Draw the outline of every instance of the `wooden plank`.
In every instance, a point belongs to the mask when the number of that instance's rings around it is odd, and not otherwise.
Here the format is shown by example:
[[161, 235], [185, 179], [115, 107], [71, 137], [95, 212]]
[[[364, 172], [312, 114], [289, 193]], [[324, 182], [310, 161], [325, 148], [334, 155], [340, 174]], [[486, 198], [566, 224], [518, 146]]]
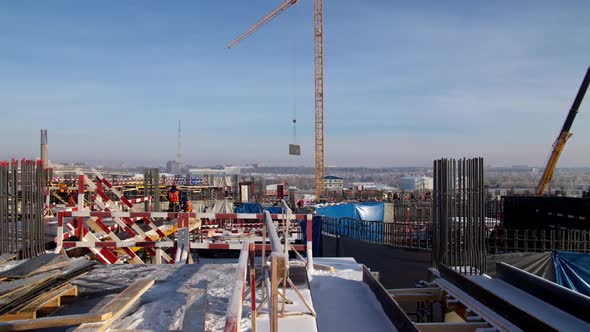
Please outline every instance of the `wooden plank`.
[[1, 255], [0, 256], [0, 264], [3, 264], [16, 258], [18, 256], [15, 254], [3, 254]]
[[38, 269], [45, 266], [50, 265], [68, 260], [68, 258], [58, 254], [43, 254], [31, 259], [25, 263], [19, 265], [11, 269], [6, 271], [0, 272], [0, 277], [21, 278], [26, 277], [34, 273]]
[[59, 261], [45, 265], [37, 269], [33, 272], [27, 276], [27, 277], [41, 273], [59, 269], [63, 269], [68, 267], [71, 265], [71, 261], [68, 259], [69, 260]]
[[[0, 299], [0, 314], [8, 313], [24, 305], [44, 291], [53, 287], [56, 287], [61, 284], [69, 281], [90, 269], [95, 263], [95, 262], [84, 260], [75, 260], [63, 271], [58, 271], [46, 272], [52, 275], [53, 277], [25, 288], [19, 289], [8, 297], [6, 293]], [[37, 277], [38, 276], [35, 276], [20, 280], [25, 282]]]
[[486, 323], [415, 323], [416, 327], [422, 332], [475, 332], [477, 329], [490, 327], [490, 325]]
[[109, 319], [99, 323], [91, 323], [83, 324], [74, 330], [78, 332], [94, 331], [99, 332], [105, 331], [112, 323], [123, 315], [127, 309], [129, 309], [140, 297], [144, 293], [153, 285], [155, 280], [152, 278], [144, 278], [136, 281], [116, 296], [98, 311], [101, 313], [112, 313], [112, 317]]
[[74, 297], [78, 296], [78, 286], [76, 285], [72, 285], [73, 287], [65, 291], [61, 296], [64, 297]]
[[207, 284], [205, 280], [197, 286], [200, 288], [193, 288], [189, 289], [189, 295], [187, 298], [187, 304], [183, 319], [181, 332], [199, 332], [205, 330], [205, 317], [207, 309]]
[[0, 332], [11, 331], [22, 331], [36, 329], [44, 329], [54, 327], [71, 326], [86, 323], [102, 322], [108, 320], [112, 317], [112, 313], [106, 313], [88, 314], [45, 317], [34, 319], [18, 320], [0, 323]]
[[[52, 279], [58, 276], [58, 272], [47, 272], [28, 278], [15, 280], [8, 282], [0, 284], [0, 298], [2, 299], [13, 294], [18, 291], [33, 287], [50, 279]], [[0, 305], [4, 304], [0, 300]]]
[[49, 303], [62, 296], [66, 296], [66, 294], [72, 293], [72, 289], [77, 289], [77, 286], [66, 283], [50, 291], [44, 293], [34, 299], [23, 307], [17, 310], [20, 312], [28, 311], [29, 312], [35, 311], [45, 306]]
[[71, 278], [91, 269], [96, 263], [95, 261], [81, 259], [77, 259], [72, 261], [67, 268], [62, 271], [60, 278], [65, 279]]
[[41, 282], [39, 282], [34, 285], [27, 287], [22, 288], [5, 296], [0, 299], [0, 314], [5, 314], [10, 312], [26, 303], [30, 300], [34, 298], [45, 289], [56, 283], [55, 278], [51, 278]]
[[31, 319], [35, 319], [36, 317], [36, 312], [32, 311], [34, 312], [27, 312], [11, 313], [0, 316], [0, 322], [3, 322], [16, 320]]

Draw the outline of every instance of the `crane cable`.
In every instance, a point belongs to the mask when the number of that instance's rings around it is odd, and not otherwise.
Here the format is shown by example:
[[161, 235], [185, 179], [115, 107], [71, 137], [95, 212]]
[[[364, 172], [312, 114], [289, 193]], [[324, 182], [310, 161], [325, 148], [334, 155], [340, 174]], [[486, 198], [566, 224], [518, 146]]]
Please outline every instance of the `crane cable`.
[[297, 30], [293, 28], [292, 47], [292, 84], [293, 106], [293, 116], [292, 120], [293, 126], [293, 144], [297, 144], [296, 126], [297, 118], [297, 87], [296, 83], [297, 79], [296, 72], [296, 53], [297, 47], [296, 40], [296, 36], [295, 34]]

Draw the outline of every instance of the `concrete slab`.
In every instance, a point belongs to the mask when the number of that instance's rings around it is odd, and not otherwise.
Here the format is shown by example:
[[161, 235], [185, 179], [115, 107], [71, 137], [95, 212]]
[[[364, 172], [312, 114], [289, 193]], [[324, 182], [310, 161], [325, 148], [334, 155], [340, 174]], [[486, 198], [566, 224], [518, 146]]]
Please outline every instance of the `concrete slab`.
[[316, 258], [314, 263], [332, 266], [337, 270], [333, 273], [316, 271], [312, 274], [310, 282], [315, 309], [318, 315], [317, 319], [318, 329], [323, 332], [368, 331], [393, 331], [397, 330], [386, 315], [371, 289], [362, 280], [362, 265], [358, 264], [353, 258], [346, 257], [344, 258]]

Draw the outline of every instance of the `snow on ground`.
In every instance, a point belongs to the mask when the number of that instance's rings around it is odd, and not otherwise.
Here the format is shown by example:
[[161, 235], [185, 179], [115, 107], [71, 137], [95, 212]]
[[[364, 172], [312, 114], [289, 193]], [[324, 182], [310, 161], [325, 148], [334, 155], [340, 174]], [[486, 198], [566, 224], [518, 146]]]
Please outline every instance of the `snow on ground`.
[[[287, 298], [293, 302], [293, 304], [286, 304], [286, 314], [293, 313], [302, 313], [302, 315], [290, 316], [279, 318], [278, 326], [280, 332], [301, 332], [299, 331], [311, 332], [318, 331], [317, 327], [316, 320], [309, 312], [302, 301], [298, 296], [295, 291], [291, 289], [287, 289]], [[257, 319], [257, 331], [263, 332], [270, 331], [270, 323], [267, 309], [263, 309], [260, 316]], [[300, 290], [305, 301], [313, 307], [312, 297], [309, 289], [301, 287]], [[279, 300], [279, 310], [281, 310], [281, 300]], [[282, 288], [278, 291], [282, 292]]]
[[368, 331], [393, 331], [397, 330], [385, 314], [381, 305], [367, 284], [362, 281], [362, 265], [356, 263], [353, 258], [316, 258], [315, 263], [334, 267], [337, 272], [314, 271], [310, 281], [315, 309], [318, 315], [317, 319], [318, 329], [323, 332]]
[[[86, 275], [77, 279], [74, 283], [79, 285], [81, 302], [76, 303], [79, 312], [93, 312], [97, 310], [135, 280], [146, 277], [155, 278], [155, 283], [126, 314], [112, 325], [110, 329], [176, 330], [181, 329], [190, 289], [203, 287], [205, 280], [207, 284], [207, 295], [208, 305], [206, 319], [206, 331], [222, 331], [225, 323], [225, 313], [231, 291], [235, 269], [235, 264], [196, 264], [194, 265], [121, 265], [99, 266]], [[61, 314], [73, 314], [71, 306], [66, 306]]]
[[[98, 266], [87, 274], [76, 279], [74, 283], [79, 286], [79, 296], [75, 304], [63, 306], [55, 315], [75, 314], [95, 312], [134, 281], [146, 277], [156, 278], [155, 284], [130, 308], [126, 314], [112, 325], [110, 329], [163, 330], [177, 330], [181, 328], [187, 304], [191, 299], [191, 288], [201, 288], [207, 282], [207, 298], [206, 331], [219, 331], [224, 329], [226, 311], [234, 280], [237, 259], [201, 259], [199, 264], [185, 265], [122, 265]], [[362, 280], [362, 267], [351, 258], [316, 258], [315, 263], [336, 267], [336, 272], [314, 271], [310, 278], [310, 290], [303, 281], [296, 282], [306, 301], [312, 304], [318, 315], [317, 322], [308, 312], [302, 301], [292, 289], [287, 289], [287, 297], [295, 303], [287, 305], [287, 312], [300, 312], [304, 314], [279, 319], [280, 331], [320, 331], [324, 332], [365, 331], [395, 331], [395, 328], [389, 320], [371, 290]], [[251, 331], [250, 302], [247, 298], [243, 304], [243, 312], [240, 331]], [[266, 304], [256, 322], [259, 331], [269, 330]], [[258, 287], [257, 292], [257, 306], [261, 305], [260, 301], [262, 297]]]

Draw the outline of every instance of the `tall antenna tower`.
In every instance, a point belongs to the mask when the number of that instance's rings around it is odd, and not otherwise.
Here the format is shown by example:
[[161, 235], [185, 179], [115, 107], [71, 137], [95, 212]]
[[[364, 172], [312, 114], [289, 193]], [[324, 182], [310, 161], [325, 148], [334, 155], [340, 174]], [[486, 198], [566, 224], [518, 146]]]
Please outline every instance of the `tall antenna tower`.
[[178, 133], [177, 152], [176, 159], [179, 169], [180, 170], [182, 162], [182, 139], [181, 124], [181, 120], [179, 120], [178, 125]]

